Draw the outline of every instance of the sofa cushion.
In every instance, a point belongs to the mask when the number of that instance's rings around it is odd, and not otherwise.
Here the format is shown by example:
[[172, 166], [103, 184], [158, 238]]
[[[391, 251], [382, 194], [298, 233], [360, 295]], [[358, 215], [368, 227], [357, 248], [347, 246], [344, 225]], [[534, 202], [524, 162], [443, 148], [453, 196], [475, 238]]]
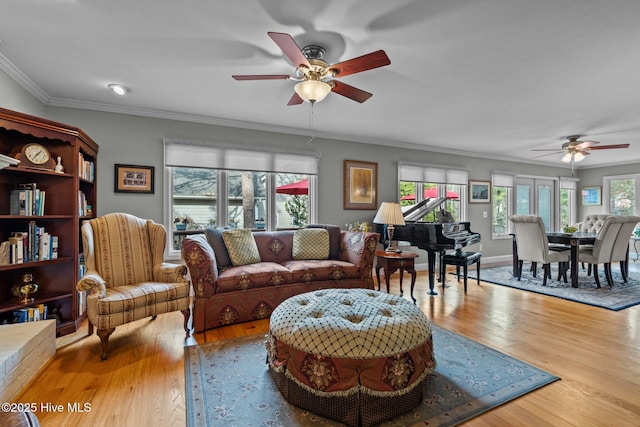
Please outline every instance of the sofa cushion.
[[235, 230], [226, 230], [221, 233], [230, 258], [233, 265], [235, 266], [239, 266], [256, 263], [260, 262], [260, 257], [256, 243], [251, 230], [249, 229], [239, 229]]
[[329, 233], [324, 229], [302, 229], [294, 231], [292, 254], [294, 260], [319, 260], [328, 259], [329, 255]]
[[217, 293], [223, 293], [239, 291], [245, 292], [250, 289], [268, 287], [276, 287], [285, 284], [292, 283], [292, 274], [287, 268], [277, 263], [269, 262], [260, 262], [253, 264], [249, 264], [241, 266], [228, 268], [220, 273], [217, 282]]
[[329, 232], [330, 246], [329, 259], [340, 259], [341, 241], [341, 229], [339, 226], [328, 224], [309, 224], [306, 228], [318, 228], [325, 229]]
[[292, 273], [292, 281], [295, 283], [299, 282], [306, 283], [317, 281], [337, 280], [348, 279], [355, 279], [359, 278], [359, 267], [346, 261], [330, 260], [295, 260], [284, 263], [284, 266]]
[[223, 229], [217, 228], [208, 228], [204, 230], [204, 232], [206, 237], [209, 244], [213, 250], [215, 255], [217, 267], [220, 269], [228, 267], [232, 265], [231, 259], [230, 258], [222, 236]]

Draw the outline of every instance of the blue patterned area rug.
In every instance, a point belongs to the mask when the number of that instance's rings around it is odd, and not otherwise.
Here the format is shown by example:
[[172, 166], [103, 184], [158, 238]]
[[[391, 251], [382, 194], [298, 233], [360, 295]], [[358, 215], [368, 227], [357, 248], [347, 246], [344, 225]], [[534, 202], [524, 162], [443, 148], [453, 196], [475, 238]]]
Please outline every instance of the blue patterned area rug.
[[[297, 408], [283, 399], [267, 371], [265, 338], [263, 334], [195, 346], [185, 347], [186, 409], [187, 427], [219, 426], [340, 426], [344, 425]], [[433, 326], [433, 338], [437, 367], [426, 384], [425, 398], [421, 405], [407, 414], [382, 424], [391, 427], [418, 425], [449, 426], [457, 425], [507, 402], [559, 379], [539, 369], [448, 330]]]
[[[547, 280], [547, 285], [542, 287], [542, 268], [538, 268], [537, 276], [535, 279], [525, 263], [520, 282], [512, 273], [512, 265], [486, 268], [480, 269], [481, 281], [497, 284], [556, 297], [572, 301], [617, 311], [640, 304], [640, 281], [637, 277], [640, 273], [630, 271], [628, 281], [624, 283], [618, 267], [613, 269], [614, 286], [610, 287], [604, 276], [603, 265], [599, 268], [601, 288], [598, 288], [592, 275], [587, 277], [587, 271], [579, 267], [579, 275], [578, 288], [571, 288], [571, 278], [567, 284], [562, 279], [557, 281], [557, 264], [552, 267], [551, 278]], [[469, 270], [468, 278], [476, 279], [476, 272]]]

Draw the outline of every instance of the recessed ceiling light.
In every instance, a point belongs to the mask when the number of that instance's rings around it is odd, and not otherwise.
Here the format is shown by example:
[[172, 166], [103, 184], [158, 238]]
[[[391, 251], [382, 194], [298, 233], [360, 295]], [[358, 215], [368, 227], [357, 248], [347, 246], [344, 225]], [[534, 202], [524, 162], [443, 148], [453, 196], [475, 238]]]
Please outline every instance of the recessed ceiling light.
[[120, 84], [109, 84], [108, 87], [115, 93], [122, 96], [130, 92], [131, 90], [125, 86]]

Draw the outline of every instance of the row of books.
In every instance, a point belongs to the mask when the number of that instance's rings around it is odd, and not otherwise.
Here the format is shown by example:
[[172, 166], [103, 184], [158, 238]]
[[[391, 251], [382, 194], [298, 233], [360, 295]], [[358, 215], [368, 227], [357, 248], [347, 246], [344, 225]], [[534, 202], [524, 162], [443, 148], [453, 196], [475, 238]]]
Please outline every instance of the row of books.
[[78, 212], [80, 216], [89, 216], [93, 215], [92, 208], [92, 206], [88, 204], [88, 202], [85, 194], [81, 191], [79, 191], [78, 194], [78, 208], [79, 212]]
[[79, 176], [83, 179], [94, 182], [95, 166], [93, 161], [85, 160], [83, 155], [81, 152], [78, 158], [78, 164]]
[[36, 216], [40, 216], [44, 215], [45, 207], [46, 193], [44, 190], [38, 189], [36, 183], [29, 183], [25, 184], [19, 184], [17, 189], [11, 191], [10, 198], [10, 215]]
[[58, 258], [59, 237], [46, 232], [44, 227], [37, 226], [35, 221], [30, 221], [28, 227], [28, 231], [16, 231], [12, 232], [8, 242], [4, 242], [2, 245], [8, 244], [8, 264], [17, 264], [27, 262], [43, 261]]
[[13, 311], [14, 316], [13, 323], [22, 323], [42, 320], [46, 320], [48, 317], [48, 307], [43, 304], [39, 304], [39, 305], [32, 307], [18, 309]]

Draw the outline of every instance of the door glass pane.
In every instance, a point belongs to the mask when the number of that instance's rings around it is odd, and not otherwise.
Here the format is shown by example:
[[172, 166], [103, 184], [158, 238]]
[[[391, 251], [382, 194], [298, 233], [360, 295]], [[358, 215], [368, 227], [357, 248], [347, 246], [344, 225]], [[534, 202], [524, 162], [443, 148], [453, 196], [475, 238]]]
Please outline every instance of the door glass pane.
[[630, 178], [628, 179], [612, 179], [610, 182], [610, 213], [616, 215], [635, 215], [636, 195], [636, 183], [634, 178]]
[[492, 186], [492, 212], [493, 216], [492, 220], [493, 230], [493, 234], [503, 234], [507, 233], [508, 221], [508, 206], [507, 187]]
[[277, 228], [299, 228], [304, 227], [308, 224], [309, 206], [309, 181], [307, 175], [293, 174], [283, 174], [276, 174], [276, 204]]
[[265, 198], [266, 194], [266, 174], [263, 172], [239, 171], [228, 171], [228, 223], [230, 228], [258, 228], [258, 224], [264, 224], [267, 215]]
[[530, 193], [530, 185], [520, 185], [520, 184], [516, 186], [516, 198], [517, 202], [516, 209], [516, 214], [521, 215], [527, 215], [531, 213]]
[[545, 225], [545, 229], [548, 233], [550, 230], [550, 224], [552, 224], [552, 212], [551, 208], [552, 202], [552, 187], [545, 185], [537, 185], [538, 193], [538, 214], [542, 219]]

